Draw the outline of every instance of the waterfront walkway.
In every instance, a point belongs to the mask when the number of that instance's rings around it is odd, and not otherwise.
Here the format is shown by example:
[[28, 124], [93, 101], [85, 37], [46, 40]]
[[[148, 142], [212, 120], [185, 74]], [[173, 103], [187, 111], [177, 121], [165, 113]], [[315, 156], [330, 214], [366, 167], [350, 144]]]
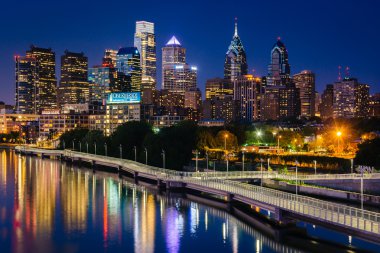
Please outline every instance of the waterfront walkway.
[[[97, 165], [107, 166], [115, 168], [120, 172], [130, 173], [134, 177], [136, 182], [140, 179], [148, 179], [156, 181], [159, 187], [189, 189], [205, 193], [222, 196], [230, 203], [239, 202], [247, 204], [260, 209], [268, 211], [272, 218], [281, 223], [287, 222], [290, 219], [301, 219], [320, 224], [340, 230], [348, 234], [360, 236], [369, 239], [378, 241], [380, 238], [380, 213], [373, 212], [336, 203], [298, 195], [239, 182], [231, 179], [254, 178], [272, 178], [295, 179], [294, 176], [280, 175], [275, 173], [255, 171], [256, 172], [180, 172], [151, 166], [128, 160], [85, 153], [68, 150], [47, 150], [19, 146], [15, 148], [17, 152], [44, 157], [54, 156], [71, 161], [80, 161], [89, 162], [95, 170]], [[360, 176], [353, 174], [342, 174], [340, 175], [314, 175], [323, 179], [346, 179], [360, 178]], [[378, 177], [378, 174], [364, 175], [367, 177]]]

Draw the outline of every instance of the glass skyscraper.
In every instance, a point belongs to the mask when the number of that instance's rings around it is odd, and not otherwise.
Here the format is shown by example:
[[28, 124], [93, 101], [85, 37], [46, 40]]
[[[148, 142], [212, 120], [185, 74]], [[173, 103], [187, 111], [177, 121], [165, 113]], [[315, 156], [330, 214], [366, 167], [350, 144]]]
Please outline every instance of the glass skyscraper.
[[35, 59], [36, 63], [36, 73], [38, 78], [36, 80], [36, 101], [37, 113], [47, 109], [57, 108], [57, 83], [55, 71], [56, 64], [55, 57], [55, 53], [49, 48], [40, 48], [35, 46], [31, 46], [30, 50], [26, 52], [26, 57], [31, 59]]
[[67, 49], [64, 54], [61, 58], [61, 78], [59, 90], [59, 94], [58, 99], [61, 107], [65, 104], [70, 104], [89, 103], [89, 94], [88, 71], [88, 59], [83, 53], [79, 53], [69, 52]]
[[177, 39], [174, 35], [162, 49], [162, 89], [166, 89], [172, 92], [176, 92], [184, 94], [188, 90], [196, 88], [197, 78], [197, 69], [195, 66], [191, 66], [186, 63], [186, 50]]
[[290, 82], [290, 66], [288, 62], [288, 53], [286, 48], [283, 42], [282, 42], [279, 37], [277, 41], [274, 45], [271, 51], [271, 61], [268, 67], [268, 75], [266, 80], [268, 86], [279, 85], [285, 85]]
[[36, 60], [33, 58], [24, 57], [16, 56], [15, 61], [16, 66], [15, 67], [16, 86], [15, 91], [15, 109], [17, 113], [28, 114], [37, 114], [37, 100], [36, 102], [37, 90], [36, 83], [37, 79], [37, 75]]
[[237, 23], [236, 19], [235, 22], [235, 30], [234, 35], [225, 57], [224, 70], [224, 78], [232, 81], [236, 79], [236, 78], [240, 76], [245, 75], [248, 73], [248, 68], [245, 50], [238, 34]]
[[149, 22], [145, 21], [136, 21], [136, 27], [134, 39], [134, 45], [138, 50], [140, 54], [140, 61], [142, 76], [142, 90], [146, 89], [150, 89], [154, 90], [156, 83], [156, 40], [154, 30], [154, 23]]
[[124, 73], [125, 75], [130, 77], [130, 91], [141, 91], [142, 73], [142, 71], [140, 61], [140, 54], [137, 48], [135, 47], [122, 47], [124, 48], [120, 48], [116, 56], [116, 67], [118, 71]]

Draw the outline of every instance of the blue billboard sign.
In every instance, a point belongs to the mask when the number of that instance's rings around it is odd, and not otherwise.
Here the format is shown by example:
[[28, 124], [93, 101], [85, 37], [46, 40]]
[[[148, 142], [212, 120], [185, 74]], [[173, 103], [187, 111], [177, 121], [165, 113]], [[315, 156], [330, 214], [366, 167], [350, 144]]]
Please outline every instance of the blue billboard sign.
[[121, 104], [140, 103], [141, 101], [141, 93], [139, 92], [119, 92], [115, 93], [112, 93], [108, 94], [107, 100], [107, 104]]

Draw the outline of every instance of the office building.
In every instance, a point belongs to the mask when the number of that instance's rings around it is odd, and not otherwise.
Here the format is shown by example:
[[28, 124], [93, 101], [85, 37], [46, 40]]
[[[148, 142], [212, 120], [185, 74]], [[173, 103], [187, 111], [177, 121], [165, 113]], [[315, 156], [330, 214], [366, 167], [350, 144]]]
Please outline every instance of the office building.
[[155, 90], [156, 82], [156, 40], [154, 30], [154, 23], [149, 22], [145, 21], [136, 21], [136, 27], [134, 39], [134, 45], [138, 50], [140, 54], [140, 62], [142, 75], [142, 79], [141, 88], [144, 93], [144, 89]]
[[60, 84], [58, 92], [58, 100], [61, 107], [65, 104], [70, 104], [89, 103], [89, 94], [88, 71], [88, 58], [82, 53], [76, 53], [66, 50], [64, 55], [61, 58], [61, 77]]
[[333, 107], [334, 103], [334, 85], [332, 84], [327, 84], [326, 87], [321, 96], [321, 101], [320, 110], [321, 118], [324, 120], [333, 117], [334, 109]]
[[36, 102], [37, 100], [36, 107], [37, 112], [41, 112], [43, 110], [51, 108], [57, 108], [57, 84], [55, 68], [56, 66], [55, 53], [49, 48], [40, 48], [35, 46], [31, 46], [30, 50], [26, 51], [26, 57], [30, 59], [34, 59], [36, 67], [36, 78], [35, 82], [36, 88]]
[[130, 79], [128, 87], [130, 88], [126, 89], [130, 92], [141, 92], [142, 71], [140, 61], [140, 53], [136, 47], [123, 47], [125, 48], [120, 48], [117, 54], [116, 59], [116, 66], [118, 71], [123, 73]]
[[369, 101], [370, 97], [369, 93], [370, 87], [368, 84], [362, 84], [358, 83], [355, 89], [355, 117], [361, 118], [365, 118], [369, 116]]
[[283, 86], [290, 82], [290, 66], [288, 62], [288, 52], [283, 42], [282, 42], [279, 37], [277, 41], [274, 45], [271, 51], [271, 61], [268, 67], [268, 75], [266, 79], [266, 86]]
[[227, 96], [233, 96], [233, 83], [228, 79], [216, 78], [212, 78], [214, 79], [209, 79], [206, 81], [205, 90], [205, 98], [207, 99], [211, 99], [215, 97], [222, 99]]
[[295, 85], [295, 87], [299, 89], [300, 94], [301, 110], [301, 116], [309, 118], [315, 116], [315, 81], [315, 74], [309, 70], [305, 70], [300, 73], [293, 75], [293, 81]]
[[37, 114], [37, 79], [38, 81], [36, 61], [34, 58], [15, 56], [15, 74], [16, 79], [15, 96], [15, 107], [16, 113], [23, 114]]
[[112, 134], [116, 129], [120, 125], [129, 121], [140, 121], [141, 117], [141, 96], [140, 92], [119, 92], [115, 93], [109, 93], [107, 98], [106, 105], [106, 115], [90, 115], [89, 119], [90, 123], [90, 130], [101, 130], [108, 136]]
[[380, 117], [380, 93], [376, 93], [376, 94], [371, 95], [369, 101], [369, 116], [372, 117]]
[[204, 122], [209, 122], [208, 125], [220, 124], [220, 122], [227, 123], [235, 122], [240, 120], [240, 100], [234, 100], [233, 94], [229, 96], [226, 96], [222, 98], [218, 97], [214, 97], [204, 100], [202, 106], [202, 117]]
[[279, 117], [280, 119], [291, 118], [297, 118], [300, 116], [301, 112], [300, 90], [300, 89], [296, 87], [294, 83], [289, 83], [279, 89]]
[[187, 90], [191, 89], [196, 88], [197, 80], [197, 69], [195, 66], [191, 66], [186, 63], [186, 50], [180, 43], [174, 35], [162, 49], [162, 89], [166, 89], [171, 91], [183, 94]]
[[104, 56], [102, 60], [102, 66], [105, 67], [115, 68], [116, 66], [116, 56], [118, 52], [118, 50], [108, 49], [106, 49], [104, 53]]
[[224, 78], [233, 82], [237, 77], [248, 74], [248, 68], [245, 50], [238, 34], [237, 21], [235, 18], [235, 31], [231, 42], [229, 46], [225, 57], [224, 70]]
[[240, 117], [241, 121], [246, 122], [251, 122], [259, 120], [261, 116], [261, 105], [260, 105], [262, 97], [262, 90], [261, 79], [252, 75], [246, 75], [238, 77], [234, 80], [234, 100], [238, 100], [240, 103]]

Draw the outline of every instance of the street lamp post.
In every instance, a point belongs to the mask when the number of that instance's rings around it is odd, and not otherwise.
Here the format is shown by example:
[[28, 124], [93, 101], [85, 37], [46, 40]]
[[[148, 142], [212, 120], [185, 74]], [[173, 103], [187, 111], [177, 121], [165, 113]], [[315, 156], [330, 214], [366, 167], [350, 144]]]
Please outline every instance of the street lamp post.
[[277, 146], [277, 152], [279, 152], [280, 142], [280, 138], [282, 138], [282, 137], [280, 134], [277, 139], [277, 143], [278, 141]]
[[135, 159], [135, 163], [137, 160], [137, 148], [138, 147], [134, 146], [134, 151]]
[[65, 149], [65, 141], [63, 139], [63, 149]]
[[245, 169], [244, 166], [245, 154], [245, 150], [242, 150], [242, 169], [243, 173]]
[[317, 173], [317, 162], [315, 159], [314, 162], [315, 176]]
[[75, 148], [75, 138], [72, 142], [72, 149], [74, 152]]
[[148, 155], [147, 148], [144, 148], [145, 154], [146, 157], [144, 158], [146, 158], [145, 161], [145, 162], [147, 166], [148, 159]]
[[81, 146], [81, 140], [79, 143], [79, 149], [81, 153], [82, 151], [82, 146], [81, 148], [82, 144]]
[[350, 159], [351, 165], [351, 175], [353, 173], [354, 161], [353, 159]]
[[225, 134], [224, 138], [225, 136], [224, 141], [224, 150], [226, 150], [226, 141], [228, 137], [228, 134]]
[[119, 148], [120, 159], [122, 159], [122, 143], [121, 145], [120, 143]]
[[97, 149], [96, 151], [97, 147], [96, 142], [94, 142], [94, 153], [96, 156], [97, 151], [96, 153]]
[[198, 172], [198, 154], [199, 154], [198, 150], [195, 151], [196, 159], [196, 172]]
[[226, 164], [227, 168], [226, 166], [227, 170], [226, 170], [228, 174], [229, 170], [229, 164], [228, 155], [226, 155]]
[[262, 188], [263, 185], [263, 165], [264, 159], [261, 158], [260, 160], [261, 162], [261, 181], [260, 184]]
[[162, 153], [161, 153], [163, 161], [163, 167], [165, 170], [165, 150], [162, 149]]
[[267, 158], [267, 161], [268, 171], [269, 173], [270, 163], [270, 158]]
[[298, 162], [296, 159], [295, 163], [296, 173], [296, 198], [298, 201]]
[[363, 171], [361, 171], [361, 206], [362, 214], [363, 216], [364, 204], [364, 198], [363, 200], [364, 195], [364, 191], [363, 187], [364, 189], [363, 183], [364, 185], [363, 178]]
[[89, 153], [88, 146], [88, 141], [86, 141], [86, 149], [87, 153]]
[[336, 136], [337, 134], [338, 144], [338, 153], [340, 150], [340, 137], [342, 136], [342, 132], [341, 131], [337, 131]]
[[105, 156], [107, 156], [107, 143], [104, 143], [105, 151]]
[[206, 150], [206, 169], [208, 172], [209, 164], [208, 165], [209, 161], [208, 153]]

